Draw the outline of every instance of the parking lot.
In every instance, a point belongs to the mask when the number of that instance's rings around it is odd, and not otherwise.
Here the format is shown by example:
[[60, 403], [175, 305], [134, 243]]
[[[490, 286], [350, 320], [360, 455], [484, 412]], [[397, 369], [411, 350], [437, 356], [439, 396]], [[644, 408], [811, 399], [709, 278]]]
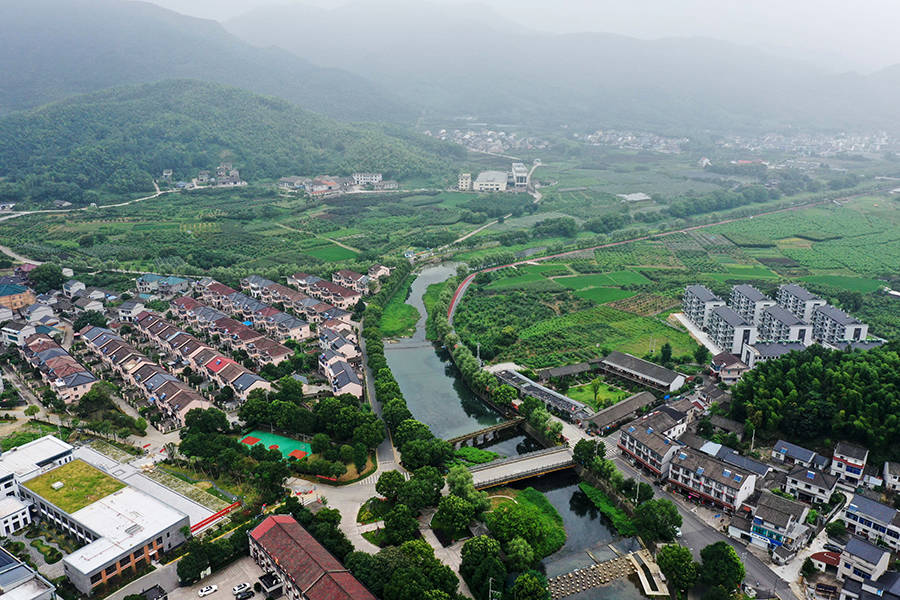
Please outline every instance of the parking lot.
[[[213, 574], [195, 585], [188, 587], [179, 587], [173, 590], [168, 594], [169, 600], [198, 600], [198, 589], [210, 585], [218, 585], [218, 591], [208, 596], [208, 600], [233, 600], [231, 591], [233, 587], [243, 582], [249, 582], [251, 591], [253, 585], [263, 573], [262, 571], [250, 557], [246, 555], [225, 568]], [[263, 600], [263, 596], [257, 592], [255, 599]]]

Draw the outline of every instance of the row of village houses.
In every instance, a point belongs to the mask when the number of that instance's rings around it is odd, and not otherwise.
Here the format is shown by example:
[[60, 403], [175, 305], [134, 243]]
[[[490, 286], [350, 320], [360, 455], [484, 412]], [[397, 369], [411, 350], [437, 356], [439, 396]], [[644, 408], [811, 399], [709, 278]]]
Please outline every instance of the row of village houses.
[[369, 185], [374, 191], [382, 191], [399, 190], [399, 182], [392, 180], [384, 180], [381, 173], [374, 173], [358, 172], [349, 177], [334, 177], [326, 175], [317, 176], [312, 178], [296, 176], [282, 177], [278, 182], [278, 187], [284, 190], [293, 191], [304, 191], [311, 196], [326, 196], [335, 195]]
[[[881, 503], [858, 490], [881, 488], [896, 492], [900, 491], [900, 463], [886, 462], [879, 470], [868, 465], [869, 451], [861, 446], [843, 441], [836, 444], [829, 457], [780, 439], [773, 447], [770, 461], [764, 462], [741, 455], [731, 448], [704, 440], [686, 430], [698, 406], [676, 400], [622, 426], [618, 445], [619, 451], [635, 463], [689, 498], [733, 513], [728, 533], [734, 537], [771, 550], [775, 561], [783, 563], [791, 560], [815, 533], [814, 526], [806, 522], [812, 505], [827, 505], [835, 492], [842, 490], [850, 492], [852, 500], [837, 514], [853, 535], [900, 551], [900, 511]], [[793, 500], [771, 493], [774, 488], [793, 496]]]

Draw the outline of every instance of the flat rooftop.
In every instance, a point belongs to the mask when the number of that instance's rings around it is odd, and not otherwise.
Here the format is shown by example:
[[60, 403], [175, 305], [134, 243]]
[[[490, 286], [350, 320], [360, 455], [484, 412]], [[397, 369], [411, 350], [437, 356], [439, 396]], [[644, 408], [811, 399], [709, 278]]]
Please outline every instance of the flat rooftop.
[[7, 451], [0, 455], [0, 477], [13, 473], [20, 480], [40, 472], [40, 467], [58, 457], [72, 450], [73, 446], [51, 435], [47, 435]]
[[508, 176], [506, 172], [500, 171], [481, 171], [476, 179], [476, 183], [506, 183], [508, 180]]
[[167, 529], [187, 520], [186, 515], [170, 507], [150, 496], [134, 488], [125, 487], [98, 500], [71, 514], [72, 518], [101, 536], [100, 538], [64, 558], [67, 564], [84, 573], [89, 573], [137, 546], [141, 546]]
[[[27, 488], [53, 504], [65, 512], [71, 514], [125, 487], [126, 484], [106, 474], [79, 458], [30, 480], [22, 484]], [[53, 488], [58, 482], [64, 484], [58, 489]]]

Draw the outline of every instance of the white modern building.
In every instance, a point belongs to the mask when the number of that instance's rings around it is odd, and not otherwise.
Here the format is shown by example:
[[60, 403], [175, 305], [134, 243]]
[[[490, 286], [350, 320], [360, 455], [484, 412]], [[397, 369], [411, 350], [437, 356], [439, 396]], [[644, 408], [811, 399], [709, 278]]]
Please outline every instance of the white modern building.
[[847, 313], [835, 307], [826, 304], [817, 308], [812, 317], [812, 328], [815, 339], [828, 344], [839, 344], [843, 342], [856, 342], [866, 340], [868, 333], [868, 326]]
[[824, 300], [816, 296], [801, 286], [794, 284], [788, 284], [780, 287], [776, 295], [776, 300], [778, 304], [786, 309], [802, 320], [808, 323], [811, 322], [813, 313], [817, 308], [826, 304]]
[[508, 173], [501, 171], [482, 171], [473, 183], [472, 189], [477, 192], [502, 192], [507, 190], [508, 180]]
[[800, 342], [757, 342], [744, 346], [741, 355], [742, 362], [747, 365], [750, 369], [754, 368], [757, 364], [783, 356], [791, 352], [797, 352], [805, 350], [807, 346]]
[[741, 356], [744, 346], [757, 341], [757, 331], [754, 325], [730, 307], [725, 306], [714, 309], [710, 314], [707, 329], [712, 340], [722, 351]]
[[525, 191], [527, 187], [528, 169], [523, 163], [512, 163], [510, 177], [511, 182], [516, 191]]
[[686, 317], [699, 327], [703, 329], [707, 327], [710, 313], [715, 309], [726, 305], [724, 301], [703, 285], [691, 285], [686, 287], [683, 297], [683, 311]]
[[471, 173], [461, 173], [458, 177], [458, 182], [457, 189], [460, 191], [471, 191], [472, 187], [472, 178]]
[[382, 173], [361, 173], [354, 173], [352, 176], [355, 185], [373, 185], [382, 181]]
[[733, 286], [729, 301], [729, 306], [740, 315], [750, 324], [756, 326], [760, 324], [763, 311], [770, 307], [775, 306], [776, 302], [751, 285], [743, 284]]
[[762, 313], [758, 333], [759, 340], [774, 342], [800, 342], [807, 345], [812, 344], [812, 327], [804, 321], [785, 308], [777, 305], [766, 308]]

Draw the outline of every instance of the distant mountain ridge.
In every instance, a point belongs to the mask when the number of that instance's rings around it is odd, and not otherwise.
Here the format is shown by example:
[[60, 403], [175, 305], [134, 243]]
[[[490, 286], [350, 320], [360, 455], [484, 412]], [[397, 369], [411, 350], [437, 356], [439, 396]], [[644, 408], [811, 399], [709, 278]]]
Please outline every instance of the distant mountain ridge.
[[175, 78], [191, 78], [245, 88], [254, 92], [281, 97], [305, 108], [347, 121], [377, 120], [407, 122], [415, 115], [405, 103], [368, 79], [337, 69], [319, 67], [282, 49], [253, 47], [225, 31], [219, 23], [185, 16], [148, 3], [119, 0], [4, 0], [0, 7], [0, 114], [33, 107], [72, 95], [125, 84], [143, 83]]
[[[659, 130], [780, 128], [786, 126], [838, 128], [851, 127], [898, 128], [897, 111], [891, 104], [890, 97], [900, 91], [900, 66], [867, 76], [826, 74], [807, 64], [778, 57], [759, 50], [706, 38], [644, 40], [603, 33], [553, 34], [526, 31], [498, 14], [477, 7], [439, 6], [420, 1], [386, 0], [379, 2], [359, 2], [328, 10], [298, 5], [264, 7], [225, 22], [226, 28], [250, 43], [281, 46], [318, 64], [342, 68], [384, 83], [426, 114], [447, 117], [466, 115], [501, 122], [539, 123], [548, 127], [574, 123], [581, 126], [637, 126]], [[295, 35], [291, 24], [304, 22], [304, 35]]]
[[214, 168], [222, 159], [232, 162], [245, 180], [319, 174], [348, 175], [355, 170], [383, 172], [386, 178], [449, 176], [465, 152], [459, 147], [392, 126], [343, 124], [281, 100], [211, 83], [191, 80], [168, 80], [163, 82], [115, 88], [76, 97], [0, 118], [0, 180], [0, 198], [63, 199], [79, 203], [85, 190], [105, 190], [119, 193], [152, 190], [151, 179], [166, 169], [174, 169], [176, 179], [190, 179], [201, 169]]

